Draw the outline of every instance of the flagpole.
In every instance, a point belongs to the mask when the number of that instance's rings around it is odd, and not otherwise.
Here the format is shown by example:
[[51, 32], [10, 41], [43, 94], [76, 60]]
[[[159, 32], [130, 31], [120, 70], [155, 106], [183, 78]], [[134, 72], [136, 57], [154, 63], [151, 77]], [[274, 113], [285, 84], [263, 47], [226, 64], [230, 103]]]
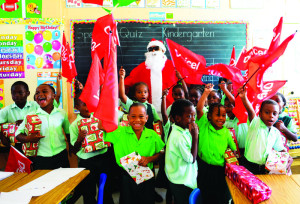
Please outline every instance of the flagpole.
[[[186, 76], [180, 79], [175, 83], [171, 85], [171, 86], [167, 88], [169, 90], [176, 85], [181, 81], [185, 79], [186, 78], [188, 78], [188, 76]], [[162, 97], [161, 98], [162, 100]]]
[[[176, 70], [176, 69], [172, 55], [171, 51], [170, 53], [171, 59], [174, 69]], [[168, 38], [166, 38], [166, 42], [169, 49], [170, 52], [170, 48], [169, 47], [170, 47], [168, 42]]]
[[[244, 84], [242, 88], [243, 88], [243, 90], [246, 85], [257, 72], [260, 68], [259, 66], [257, 69], [252, 75]], [[238, 94], [234, 97], [237, 98], [239, 94]], [[264, 64], [262, 64], [262, 67], [264, 67]]]

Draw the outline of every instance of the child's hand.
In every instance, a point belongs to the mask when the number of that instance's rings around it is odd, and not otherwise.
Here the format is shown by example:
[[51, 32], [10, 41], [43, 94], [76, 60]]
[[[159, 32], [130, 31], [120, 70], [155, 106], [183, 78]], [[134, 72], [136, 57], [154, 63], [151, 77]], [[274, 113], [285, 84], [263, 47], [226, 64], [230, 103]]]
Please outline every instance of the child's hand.
[[226, 85], [225, 81], [221, 81], [221, 84], [220, 82], [219, 86], [221, 90], [226, 90], [227, 89], [227, 85]]
[[176, 70], [175, 72], [177, 73], [175, 73], [177, 78], [180, 80], [182, 80], [182, 77], [180, 73], [178, 73], [180, 72]]
[[60, 72], [59, 72], [57, 76], [57, 81], [60, 81], [62, 78], [62, 76]]
[[41, 136], [40, 133], [29, 133], [29, 135], [25, 138], [30, 142], [36, 143], [39, 142], [40, 139], [45, 137], [46, 136]]
[[82, 142], [87, 135], [87, 131], [85, 130], [81, 130], [80, 128], [77, 141], [80, 142]]
[[246, 92], [246, 87], [243, 86], [239, 88], [238, 91], [240, 98], [246, 98], [247, 90]]
[[163, 90], [162, 93], [162, 97], [167, 96], [169, 92], [169, 89], [167, 88]]
[[189, 128], [190, 134], [191, 134], [193, 138], [197, 138], [199, 134], [199, 130], [198, 125], [194, 122], [189, 124]]
[[283, 132], [285, 129], [286, 128], [283, 122], [284, 121], [279, 120], [279, 121], [275, 123], [275, 127], [281, 132]]
[[148, 158], [143, 156], [142, 156], [138, 163], [138, 165], [142, 166], [147, 167], [147, 165], [149, 162]]
[[0, 139], [4, 146], [10, 146], [10, 142], [9, 138], [4, 136], [2, 132], [0, 132]]
[[16, 123], [17, 127], [18, 126], [24, 121], [22, 120], [17, 120]]
[[205, 92], [210, 93], [213, 89], [213, 84], [209, 83], [205, 85], [204, 93]]
[[120, 78], [124, 79], [126, 74], [125, 70], [122, 65], [119, 71], [119, 74]]

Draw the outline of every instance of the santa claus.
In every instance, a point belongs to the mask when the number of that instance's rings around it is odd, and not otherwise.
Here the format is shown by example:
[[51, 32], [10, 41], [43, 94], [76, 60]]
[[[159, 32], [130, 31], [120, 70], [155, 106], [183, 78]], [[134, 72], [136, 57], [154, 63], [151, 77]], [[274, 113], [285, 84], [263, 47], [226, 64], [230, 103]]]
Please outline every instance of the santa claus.
[[[149, 88], [149, 95], [148, 102], [153, 104], [157, 111], [157, 112], [161, 112], [161, 104], [162, 90], [171, 87], [178, 80], [175, 74], [175, 69], [173, 65], [171, 60], [168, 60], [165, 54], [166, 48], [163, 43], [164, 42], [154, 39], [152, 39], [149, 43], [147, 47], [148, 52], [145, 53], [146, 61], [142, 63], [132, 70], [129, 76], [125, 78], [125, 84], [127, 87], [132, 85], [138, 82], [143, 82], [147, 84]], [[173, 102], [172, 93], [171, 89], [166, 99], [168, 107]]]

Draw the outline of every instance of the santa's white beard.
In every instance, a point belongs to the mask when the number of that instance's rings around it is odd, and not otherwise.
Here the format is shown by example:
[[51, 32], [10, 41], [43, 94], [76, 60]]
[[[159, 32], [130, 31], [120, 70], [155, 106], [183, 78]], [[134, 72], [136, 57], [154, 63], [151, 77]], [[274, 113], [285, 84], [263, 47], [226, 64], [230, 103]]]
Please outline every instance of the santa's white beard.
[[145, 53], [146, 58], [145, 65], [146, 63], [146, 68], [151, 70], [150, 73], [151, 89], [152, 103], [156, 110], [160, 113], [161, 111], [161, 107], [162, 87], [162, 69], [164, 68], [167, 58], [163, 52], [161, 51], [157, 51], [155, 52], [149, 52]]

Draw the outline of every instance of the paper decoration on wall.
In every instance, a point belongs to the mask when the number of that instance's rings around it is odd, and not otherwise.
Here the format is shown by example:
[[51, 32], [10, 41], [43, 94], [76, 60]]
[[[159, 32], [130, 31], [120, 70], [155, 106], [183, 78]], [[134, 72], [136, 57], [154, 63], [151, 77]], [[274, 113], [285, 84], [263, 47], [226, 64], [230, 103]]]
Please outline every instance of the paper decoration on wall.
[[176, 1], [174, 0], [162, 0], [162, 7], [176, 7]]
[[60, 54], [61, 52], [61, 34], [59, 25], [52, 26], [48, 25], [40, 26], [35, 26], [27, 25], [25, 34], [26, 44], [25, 48], [26, 54], [27, 69], [32, 69], [41, 68], [45, 69], [60, 68], [61, 66]]
[[[58, 72], [37, 72], [37, 84], [38, 86], [42, 84], [48, 84], [54, 87], [54, 88], [57, 93], [57, 78]], [[62, 94], [61, 95], [59, 102], [59, 108], [63, 108], [63, 105]], [[62, 92], [63, 94], [62, 89], [62, 85], [61, 87], [61, 94]], [[62, 84], [62, 80], [60, 80], [60, 84]]]
[[42, 0], [27, 0], [23, 1], [17, 0], [0, 0], [0, 17], [3, 18], [42, 18]]
[[0, 80], [0, 110], [5, 107], [5, 98], [4, 95], [5, 97], [4, 92], [4, 80]]
[[130, 4], [129, 7], [136, 8], [144, 8], [145, 6], [145, 0], [136, 0], [136, 1]]
[[24, 66], [23, 45], [23, 35], [19, 34], [12, 35], [8, 34], [2, 34], [4, 35], [0, 35], [0, 79], [3, 78], [23, 78], [25, 77]]
[[161, 6], [160, 4], [161, 4], [160, 0], [146, 0], [146, 7], [155, 8], [153, 7], [157, 8]]
[[189, 8], [190, 6], [190, 0], [177, 0], [177, 7], [182, 8]]

